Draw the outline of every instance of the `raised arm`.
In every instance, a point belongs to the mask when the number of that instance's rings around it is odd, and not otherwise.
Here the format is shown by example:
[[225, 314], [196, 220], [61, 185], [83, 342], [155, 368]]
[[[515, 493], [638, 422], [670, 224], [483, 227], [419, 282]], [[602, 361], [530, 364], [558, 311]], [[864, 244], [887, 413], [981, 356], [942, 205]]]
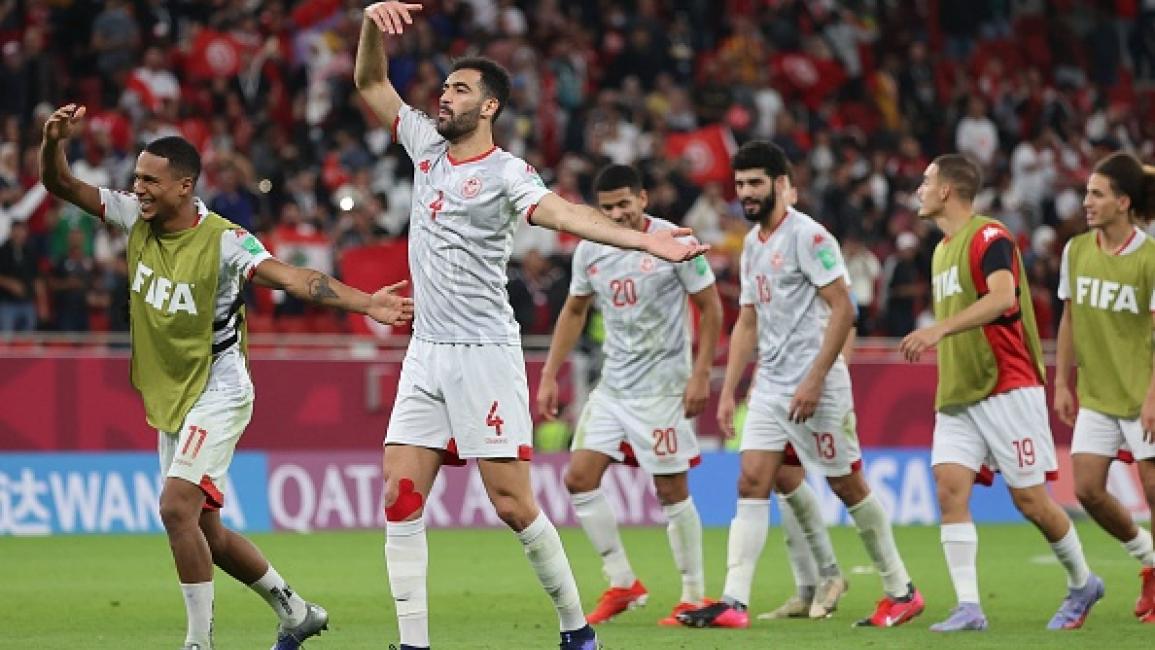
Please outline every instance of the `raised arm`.
[[85, 114], [85, 107], [74, 104], [68, 104], [57, 109], [45, 123], [40, 154], [41, 181], [47, 190], [56, 197], [72, 203], [91, 215], [100, 215], [102, 211], [99, 189], [77, 178], [72, 174], [61, 144], [72, 136], [77, 123]]
[[389, 80], [387, 72], [388, 63], [382, 33], [401, 35], [406, 24], [412, 24], [411, 12], [421, 11], [422, 6], [418, 4], [389, 1], [375, 3], [365, 9], [362, 27], [355, 61], [354, 82], [360, 94], [369, 106], [387, 126], [391, 127], [397, 118], [404, 101]]
[[262, 286], [284, 290], [295, 298], [352, 312], [366, 314], [381, 323], [388, 325], [411, 320], [413, 316], [413, 300], [399, 296], [394, 293], [406, 285], [404, 281], [381, 289], [371, 295], [342, 283], [319, 271], [307, 268], [292, 266], [270, 257], [262, 262], [254, 270], [253, 281]]
[[705, 253], [711, 248], [707, 245], [682, 243], [676, 238], [690, 236], [693, 232], [687, 228], [661, 229], [651, 233], [644, 233], [619, 225], [603, 215], [595, 208], [570, 202], [550, 192], [544, 196], [532, 214], [532, 224], [573, 234], [581, 238], [625, 249], [645, 251], [670, 262], [681, 262]]

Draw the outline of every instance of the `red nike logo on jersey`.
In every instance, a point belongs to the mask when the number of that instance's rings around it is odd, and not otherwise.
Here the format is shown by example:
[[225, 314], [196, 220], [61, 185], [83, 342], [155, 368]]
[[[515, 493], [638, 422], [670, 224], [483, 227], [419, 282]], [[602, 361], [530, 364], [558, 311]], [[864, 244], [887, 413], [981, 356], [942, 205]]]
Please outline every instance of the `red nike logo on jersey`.
[[429, 160], [422, 160], [418, 166], [420, 170], [424, 173], [428, 174], [431, 164]]

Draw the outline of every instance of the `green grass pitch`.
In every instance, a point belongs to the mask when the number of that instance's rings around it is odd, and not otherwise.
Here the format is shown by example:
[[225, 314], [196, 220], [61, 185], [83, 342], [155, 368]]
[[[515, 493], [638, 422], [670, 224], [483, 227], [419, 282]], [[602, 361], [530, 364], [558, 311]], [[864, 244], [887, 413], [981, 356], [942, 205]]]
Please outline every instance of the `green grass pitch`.
[[[1155, 647], [1155, 626], [1139, 624], [1130, 613], [1138, 591], [1137, 564], [1112, 540], [1092, 525], [1082, 523], [1079, 530], [1092, 567], [1106, 580], [1107, 592], [1082, 631], [1050, 633], [1043, 628], [1065, 592], [1064, 576], [1041, 537], [1028, 525], [980, 526], [980, 584], [991, 627], [987, 632], [937, 636], [926, 628], [944, 617], [955, 601], [935, 527], [898, 527], [895, 534], [908, 566], [928, 604], [925, 614], [908, 625], [889, 630], [851, 629], [851, 622], [871, 609], [880, 592], [879, 579], [865, 568], [869, 563], [852, 529], [832, 529], [836, 551], [852, 586], [835, 617], [824, 621], [755, 621], [749, 631], [662, 629], [655, 622], [667, 613], [681, 592], [662, 528], [626, 529], [622, 533], [635, 570], [651, 592], [650, 604], [598, 628], [607, 650], [642, 648], [738, 650], [748, 648], [974, 648], [1092, 647], [1106, 650]], [[92, 536], [86, 537], [0, 538], [0, 596], [6, 623], [0, 635], [0, 648], [59, 649], [177, 649], [183, 640], [184, 611], [166, 541], [160, 536]], [[556, 618], [547, 599], [538, 587], [513, 535], [501, 530], [436, 530], [429, 532], [431, 632], [435, 648], [548, 648], [557, 646]], [[303, 596], [326, 605], [332, 617], [329, 631], [306, 645], [313, 650], [384, 648], [397, 637], [384, 566], [381, 532], [266, 534], [252, 537]], [[217, 572], [215, 636], [217, 650], [265, 648], [271, 646], [276, 620], [259, 596]], [[793, 589], [780, 531], [773, 528], [755, 579], [752, 612], [762, 612], [779, 604]], [[604, 587], [597, 557], [578, 529], [561, 531], [588, 611]], [[707, 529], [705, 543], [709, 595], [717, 596], [724, 577], [726, 529]]]

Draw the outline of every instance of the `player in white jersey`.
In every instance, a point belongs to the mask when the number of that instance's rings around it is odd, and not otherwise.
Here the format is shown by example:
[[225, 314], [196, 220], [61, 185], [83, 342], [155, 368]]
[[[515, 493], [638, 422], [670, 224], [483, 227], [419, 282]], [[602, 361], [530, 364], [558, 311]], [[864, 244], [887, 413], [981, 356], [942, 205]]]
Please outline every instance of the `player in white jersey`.
[[[701, 459], [692, 419], [703, 411], [709, 396], [709, 375], [723, 316], [713, 273], [704, 257], [674, 265], [647, 254], [584, 241], [574, 251], [570, 292], [555, 327], [553, 340], [537, 392], [537, 410], [546, 419], [556, 418], [558, 389], [556, 375], [581, 335], [591, 306], [596, 305], [603, 318], [606, 332], [601, 380], [591, 393], [578, 422], [565, 481], [579, 522], [601, 558], [610, 586], [586, 619], [597, 625], [627, 610], [645, 604], [649, 594], [633, 571], [624, 549], [613, 510], [599, 487], [610, 462], [632, 462], [652, 475], [658, 498], [668, 519], [667, 531], [674, 559], [682, 577], [682, 597], [671, 615], [658, 623], [677, 626], [676, 614], [703, 604], [704, 586], [700, 519], [688, 488], [687, 471]], [[593, 185], [598, 207], [611, 220], [641, 232], [675, 228], [671, 223], [645, 214], [647, 197], [639, 172], [627, 165], [611, 165], [599, 171]], [[698, 311], [699, 349], [692, 363], [687, 295]]]
[[510, 74], [491, 60], [478, 58], [458, 60], [444, 83], [436, 120], [405, 104], [385, 73], [387, 65], [381, 33], [401, 34], [420, 5], [390, 1], [373, 4], [366, 9], [355, 66], [355, 83], [366, 103], [388, 124], [415, 164], [409, 248], [416, 312], [413, 338], [404, 361], [397, 396], [386, 435], [383, 461], [387, 522], [386, 561], [399, 624], [402, 649], [429, 646], [426, 578], [428, 553], [421, 507], [449, 448], [462, 458], [477, 458], [481, 476], [499, 517], [516, 533], [538, 578], [557, 609], [563, 648], [590, 650], [597, 646], [596, 636], [585, 619], [573, 575], [557, 532], [534, 500], [529, 473], [532, 433], [526, 378], [517, 326], [505, 290], [505, 267], [510, 255], [514, 229], [523, 217], [538, 225], [677, 262], [703, 254], [709, 247], [679, 241], [689, 229], [668, 229], [646, 234], [617, 225], [594, 209], [570, 203], [547, 190], [532, 166], [494, 146], [492, 126], [510, 95]]
[[[165, 478], [160, 498], [160, 515], [169, 540], [186, 605], [187, 625], [184, 650], [211, 650], [214, 589], [213, 564], [261, 595], [280, 618], [274, 650], [292, 650], [327, 627], [327, 612], [294, 592], [251, 541], [223, 526], [219, 511], [224, 501], [223, 480], [238, 441], [252, 414], [254, 394], [242, 345], [244, 327], [239, 296], [245, 280], [283, 290], [300, 299], [367, 314], [386, 325], [410, 319], [413, 301], [393, 295], [399, 284], [369, 295], [313, 270], [291, 266], [274, 259], [254, 236], [211, 213], [192, 195], [202, 165], [195, 147], [179, 137], [163, 137], [148, 144], [137, 159], [132, 194], [94, 187], [72, 176], [62, 146], [86, 111], [72, 103], [57, 110], [45, 123], [41, 157], [42, 182], [51, 193], [130, 233], [128, 250], [133, 251], [132, 311], [155, 309], [161, 315], [150, 318], [135, 314], [132, 327], [133, 382], [144, 398], [149, 422], [158, 428], [159, 453]], [[171, 412], [165, 408], [174, 402], [183, 405]]]
[[741, 311], [731, 336], [729, 360], [717, 412], [721, 427], [732, 434], [736, 386], [756, 347], [759, 357], [742, 443], [737, 511], [729, 533], [728, 571], [721, 601], [678, 616], [685, 625], [745, 628], [749, 625], [747, 609], [754, 571], [765, 542], [768, 525], [769, 497], [788, 443], [806, 466], [825, 475], [833, 491], [846, 506], [882, 580], [885, 594], [874, 612], [858, 625], [889, 627], [907, 622], [924, 609], [923, 598], [913, 585], [895, 546], [888, 516], [862, 476], [849, 373], [839, 354], [852, 324], [854, 309], [849, 297], [845, 268], [837, 242], [818, 222], [788, 206], [790, 166], [780, 148], [766, 141], [750, 141], [740, 148], [733, 160], [737, 193], [748, 219], [757, 223], [746, 238], [741, 263]]

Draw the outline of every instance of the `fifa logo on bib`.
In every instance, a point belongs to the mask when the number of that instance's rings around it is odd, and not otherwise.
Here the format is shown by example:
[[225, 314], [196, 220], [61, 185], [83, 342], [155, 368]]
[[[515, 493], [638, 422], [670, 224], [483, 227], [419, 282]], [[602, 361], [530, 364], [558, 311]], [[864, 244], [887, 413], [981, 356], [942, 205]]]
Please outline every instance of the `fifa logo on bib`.
[[174, 282], [166, 278], [154, 275], [154, 270], [138, 261], [131, 289], [135, 293], [141, 293], [143, 288], [145, 294], [144, 301], [159, 311], [171, 314], [183, 312], [193, 315], [197, 314], [197, 308], [192, 295], [191, 287], [188, 283]]
[[1139, 314], [1136, 288], [1130, 285], [1081, 276], [1076, 277], [1076, 304], [1086, 304], [1098, 309], [1119, 312], [1127, 311], [1135, 314]]
[[959, 279], [958, 265], [951, 267], [947, 270], [935, 275], [933, 281], [934, 301], [938, 302], [946, 298], [962, 293], [962, 289]]

